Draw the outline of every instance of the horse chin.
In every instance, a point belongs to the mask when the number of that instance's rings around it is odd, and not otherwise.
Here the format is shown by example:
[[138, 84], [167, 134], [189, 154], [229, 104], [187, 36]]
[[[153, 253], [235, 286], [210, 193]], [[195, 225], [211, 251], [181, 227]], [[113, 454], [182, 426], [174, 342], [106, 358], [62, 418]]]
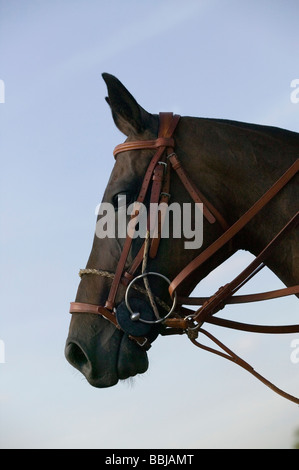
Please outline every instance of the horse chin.
[[143, 350], [135, 343], [129, 339], [127, 335], [123, 335], [121, 340], [119, 352], [118, 356], [117, 367], [118, 378], [121, 380], [127, 379], [143, 373], [147, 371], [149, 365], [147, 353]]
[[141, 347], [134, 344], [125, 334], [121, 336], [117, 355], [113, 358], [114, 364], [110, 363], [110, 368], [106, 368], [104, 375], [93, 376], [95, 375], [82, 372], [90, 385], [96, 388], [107, 388], [116, 385], [120, 380], [124, 381], [132, 378], [147, 371], [149, 365], [147, 353], [139, 348]]

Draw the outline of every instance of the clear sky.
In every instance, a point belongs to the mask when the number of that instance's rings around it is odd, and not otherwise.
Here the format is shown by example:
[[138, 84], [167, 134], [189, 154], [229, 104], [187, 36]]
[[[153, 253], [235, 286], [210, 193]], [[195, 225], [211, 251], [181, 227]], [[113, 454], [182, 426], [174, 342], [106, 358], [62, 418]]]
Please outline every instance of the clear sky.
[[[95, 227], [95, 208], [100, 201], [113, 165], [112, 149], [124, 139], [115, 127], [105, 100], [106, 88], [101, 76], [102, 71], [112, 73], [120, 79], [144, 108], [151, 112], [172, 111], [185, 115], [216, 117], [276, 126], [299, 131], [299, 104], [291, 101], [291, 81], [299, 78], [298, 0], [208, 0], [106, 0], [0, 0], [0, 79], [5, 86], [4, 103], [0, 103], [1, 199], [1, 298], [0, 345], [6, 347], [0, 365], [0, 448], [292, 448], [295, 429], [299, 427], [299, 408], [276, 395], [243, 370], [194, 347], [185, 337], [158, 339], [149, 353], [150, 369], [145, 375], [105, 390], [94, 389], [64, 359], [64, 346], [69, 324], [68, 303], [74, 299], [79, 279], [77, 273], [87, 262]], [[299, 335], [267, 336], [217, 330], [217, 335], [265, 376], [290, 393], [299, 396], [299, 365], [291, 362], [292, 342]], [[251, 322], [278, 323], [298, 323], [298, 300], [291, 298], [261, 304], [227, 308], [226, 316]], [[244, 267], [250, 256], [241, 252], [202, 283], [198, 291], [203, 295], [212, 293]], [[278, 288], [283, 284], [266, 269], [246, 287], [246, 293]]]

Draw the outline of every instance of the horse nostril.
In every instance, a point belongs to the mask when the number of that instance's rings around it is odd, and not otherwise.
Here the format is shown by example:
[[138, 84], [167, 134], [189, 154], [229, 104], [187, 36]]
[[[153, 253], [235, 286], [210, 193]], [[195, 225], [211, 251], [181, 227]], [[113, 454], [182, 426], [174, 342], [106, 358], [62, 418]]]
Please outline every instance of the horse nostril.
[[89, 361], [87, 357], [82, 349], [78, 344], [71, 342], [69, 343], [68, 343], [65, 350], [65, 354], [68, 361], [76, 368], [80, 370], [86, 365]]

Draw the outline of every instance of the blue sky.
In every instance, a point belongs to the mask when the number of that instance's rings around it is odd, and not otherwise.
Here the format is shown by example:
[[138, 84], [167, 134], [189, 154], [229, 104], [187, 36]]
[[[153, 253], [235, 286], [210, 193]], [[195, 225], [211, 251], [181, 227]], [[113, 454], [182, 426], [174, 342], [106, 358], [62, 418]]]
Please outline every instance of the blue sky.
[[[77, 274], [87, 261], [95, 227], [95, 208], [100, 201], [113, 165], [112, 149], [124, 139], [115, 127], [105, 100], [106, 89], [101, 72], [113, 73], [123, 82], [144, 108], [151, 112], [172, 111], [185, 115], [223, 118], [271, 125], [299, 131], [299, 105], [291, 102], [291, 81], [299, 77], [299, 56], [298, 2], [294, 1], [178, 0], [108, 0], [0, 0], [0, 78], [5, 84], [5, 103], [0, 103], [1, 199], [1, 302], [0, 339], [5, 345], [5, 363], [0, 363], [0, 448], [287, 448], [292, 446], [294, 431], [299, 425], [298, 407], [275, 395], [244, 371], [193, 347], [185, 338], [160, 338], [149, 352], [150, 370], [145, 375], [107, 390], [94, 389], [65, 361], [63, 351], [69, 323], [68, 304], [74, 299], [79, 279]], [[298, 396], [299, 365], [290, 361], [291, 343], [298, 335], [271, 337], [220, 331], [219, 337], [277, 385]], [[298, 323], [298, 301], [292, 298], [242, 307], [229, 306], [225, 315], [250, 321]], [[197, 293], [210, 294], [244, 267], [250, 256], [241, 252], [202, 283]], [[250, 292], [279, 288], [282, 283], [266, 270], [245, 289]]]

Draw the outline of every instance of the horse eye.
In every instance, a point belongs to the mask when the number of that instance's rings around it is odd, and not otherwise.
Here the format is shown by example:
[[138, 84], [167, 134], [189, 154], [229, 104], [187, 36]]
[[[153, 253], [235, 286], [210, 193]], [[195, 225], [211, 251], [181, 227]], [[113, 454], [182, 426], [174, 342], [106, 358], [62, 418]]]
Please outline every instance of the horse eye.
[[134, 200], [134, 196], [132, 194], [128, 193], [119, 193], [113, 197], [113, 203], [115, 210], [118, 210], [126, 207], [131, 204]]

